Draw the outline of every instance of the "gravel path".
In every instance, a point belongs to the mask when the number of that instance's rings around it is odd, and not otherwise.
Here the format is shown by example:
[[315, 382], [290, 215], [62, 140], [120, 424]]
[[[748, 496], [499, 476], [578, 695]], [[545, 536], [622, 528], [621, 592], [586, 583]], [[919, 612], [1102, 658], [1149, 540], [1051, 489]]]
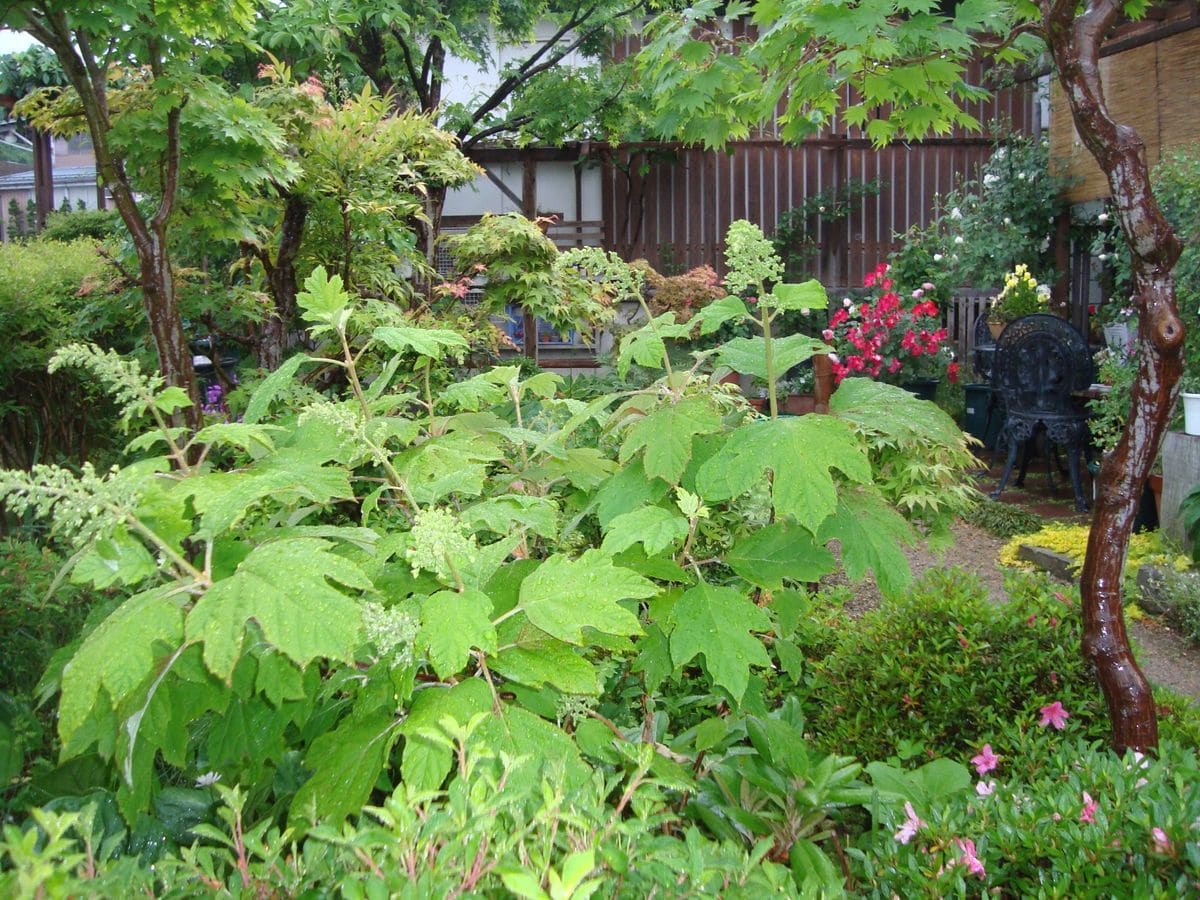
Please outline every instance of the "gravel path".
[[[1200, 647], [1157, 620], [1147, 618], [1130, 624], [1130, 632], [1135, 641], [1138, 660], [1149, 680], [1200, 702]], [[906, 552], [914, 577], [936, 566], [955, 566], [975, 574], [982, 580], [992, 600], [1003, 603], [1007, 598], [1004, 588], [1004, 575], [997, 562], [999, 551], [1006, 541], [960, 521], [953, 528], [955, 542], [939, 559], [924, 546], [912, 546]], [[855, 599], [845, 607], [850, 616], [857, 617], [879, 605], [882, 597], [873, 579], [869, 577], [854, 586]], [[839, 574], [826, 581], [831, 584], [844, 583], [844, 575]]]

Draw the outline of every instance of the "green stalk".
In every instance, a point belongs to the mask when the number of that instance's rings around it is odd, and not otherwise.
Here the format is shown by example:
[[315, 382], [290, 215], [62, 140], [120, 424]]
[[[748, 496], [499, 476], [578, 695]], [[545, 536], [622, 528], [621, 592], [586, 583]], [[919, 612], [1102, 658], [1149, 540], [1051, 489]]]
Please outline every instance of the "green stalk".
[[759, 303], [762, 317], [760, 321], [764, 339], [764, 351], [767, 380], [770, 417], [774, 421], [778, 416], [771, 323], [772, 318], [765, 298], [762, 285], [759, 284]]

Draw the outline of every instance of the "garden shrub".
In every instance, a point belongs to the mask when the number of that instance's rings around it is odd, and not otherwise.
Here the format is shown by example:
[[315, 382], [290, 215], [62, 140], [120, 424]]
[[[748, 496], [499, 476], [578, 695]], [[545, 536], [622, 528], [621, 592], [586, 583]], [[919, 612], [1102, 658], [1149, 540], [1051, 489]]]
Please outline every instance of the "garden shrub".
[[54, 651], [76, 638], [88, 612], [86, 592], [76, 585], [55, 582], [67, 560], [38, 542], [13, 538], [0, 540], [0, 635], [4, 636], [0, 643], [0, 692], [24, 696], [32, 691]]
[[131, 337], [145, 332], [139, 307], [126, 303], [110, 290], [107, 267], [90, 239], [60, 244], [39, 239], [26, 243], [11, 243], [0, 246], [0, 332], [6, 336], [0, 359], [0, 466], [23, 468], [64, 455], [80, 461], [91, 451], [105, 451], [109, 436], [104, 395], [74, 373], [47, 374], [46, 368], [52, 352], [71, 340], [88, 340], [129, 350]]
[[1038, 765], [1028, 770], [1001, 756], [998, 768], [979, 777], [987, 796], [975, 790], [960, 791], [914, 809], [920, 824], [910, 836], [898, 829], [906, 816], [892, 808], [884, 810], [882, 827], [871, 832], [848, 854], [854, 865], [853, 890], [867, 897], [931, 897], [985, 895], [1025, 897], [1194, 897], [1200, 889], [1200, 844], [1196, 841], [1200, 810], [1200, 774], [1194, 749], [1164, 742], [1157, 759], [1140, 759], [1131, 753], [1122, 758], [1083, 739], [1059, 743], [1045, 733], [1037, 743]]
[[1039, 531], [1046, 524], [1043, 518], [1016, 505], [997, 502], [981, 494], [978, 502], [963, 513], [962, 518], [969, 524], [989, 532], [997, 536], [1007, 538]]
[[128, 234], [118, 212], [114, 210], [78, 210], [69, 212], [54, 212], [48, 216], [46, 225], [38, 235], [42, 241], [72, 242], [84, 238], [101, 241], [116, 240], [127, 238]]
[[809, 729], [819, 746], [856, 754], [862, 760], [882, 759], [919, 750], [927, 756], [957, 756], [990, 741], [998, 752], [1012, 753], [1007, 734], [1012, 722], [1036, 717], [1040, 707], [1059, 699], [1092, 738], [1107, 734], [1107, 717], [1090, 668], [1081, 655], [1078, 602], [1038, 579], [1014, 578], [1009, 583], [1012, 601], [1002, 605], [990, 601], [980, 580], [962, 570], [930, 570], [904, 597], [888, 601], [847, 630], [832, 653], [814, 664]]

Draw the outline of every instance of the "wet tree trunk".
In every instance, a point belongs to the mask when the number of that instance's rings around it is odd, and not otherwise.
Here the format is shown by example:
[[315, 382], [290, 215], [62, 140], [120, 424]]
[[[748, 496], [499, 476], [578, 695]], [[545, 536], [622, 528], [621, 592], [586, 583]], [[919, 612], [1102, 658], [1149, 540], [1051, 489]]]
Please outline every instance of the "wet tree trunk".
[[1181, 376], [1184, 328], [1177, 311], [1172, 270], [1181, 250], [1151, 191], [1143, 141], [1132, 128], [1114, 122], [1107, 108], [1100, 80], [1099, 47], [1121, 8], [1116, 0], [1091, 0], [1078, 17], [1074, 0], [1040, 0], [1044, 30], [1080, 137], [1108, 177], [1113, 203], [1131, 250], [1134, 299], [1139, 317], [1137, 343], [1139, 366], [1134, 384], [1132, 410], [1124, 432], [1114, 451], [1103, 460], [1099, 478], [1099, 489], [1081, 582], [1083, 613], [1083, 652], [1095, 665], [1112, 724], [1114, 749], [1153, 750], [1158, 740], [1156, 711], [1149, 684], [1131, 654], [1122, 611], [1121, 575], [1140, 494], [1166, 428]]
[[[176, 418], [195, 430], [201, 426], [200, 398], [190, 350], [176, 299], [174, 276], [167, 240], [169, 222], [175, 207], [179, 185], [181, 104], [166, 112], [166, 143], [160, 165], [161, 189], [158, 208], [149, 220], [139, 208], [122, 157], [109, 141], [112, 124], [107, 99], [108, 65], [93, 53], [89, 35], [83, 30], [72, 31], [62, 10], [25, 12], [23, 29], [53, 51], [77, 94], [93, 145], [97, 170], [131, 236], [138, 262], [144, 309], [159, 358], [160, 368], [167, 383], [185, 389], [193, 405]], [[150, 67], [155, 79], [163, 75], [157, 41], [151, 41], [147, 51], [152, 60]]]
[[268, 289], [273, 301], [273, 314], [263, 326], [257, 347], [257, 364], [263, 368], [274, 371], [281, 364], [288, 347], [288, 336], [296, 319], [298, 283], [295, 266], [301, 243], [309, 207], [307, 200], [296, 194], [287, 194], [280, 229], [279, 246], [273, 262], [265, 250], [259, 248], [259, 258], [264, 268]]

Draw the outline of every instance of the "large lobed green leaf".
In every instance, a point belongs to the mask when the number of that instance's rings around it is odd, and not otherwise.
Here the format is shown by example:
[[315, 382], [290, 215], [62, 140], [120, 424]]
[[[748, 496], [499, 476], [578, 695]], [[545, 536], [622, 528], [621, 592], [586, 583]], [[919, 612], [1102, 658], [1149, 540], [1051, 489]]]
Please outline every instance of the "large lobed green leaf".
[[870, 483], [871, 469], [864, 447], [847, 423], [828, 416], [809, 415], [771, 421], [760, 421], [745, 425], [732, 432], [718, 451], [700, 467], [697, 483], [700, 494], [707, 500], [717, 501], [735, 498], [748, 491], [771, 473], [774, 509], [779, 516], [790, 516], [813, 533], [836, 510], [838, 493], [832, 470], [836, 469], [853, 482]]
[[302, 668], [318, 656], [350, 663], [363, 638], [360, 604], [333, 585], [331, 580], [357, 590], [374, 590], [372, 582], [354, 563], [331, 552], [332, 544], [320, 539], [290, 538], [257, 546], [229, 577], [215, 583], [196, 604], [186, 622], [187, 639], [204, 641], [204, 661], [213, 674], [228, 681], [241, 654], [247, 621], [256, 621], [266, 641]]
[[658, 477], [672, 484], [677, 484], [691, 459], [693, 438], [698, 434], [709, 434], [718, 431], [723, 423], [720, 414], [708, 396], [696, 396], [686, 398], [677, 403], [668, 403], [641, 418], [631, 426], [620, 451], [619, 460], [624, 465], [640, 450], [645, 449], [643, 464], [645, 472], [649, 477]]
[[95, 710], [102, 688], [113, 705], [117, 706], [154, 673], [157, 663], [183, 640], [183, 613], [176, 598], [171, 597], [168, 588], [160, 588], [134, 595], [115, 610], [88, 635], [62, 672], [62, 697], [59, 707], [58, 728], [66, 753], [85, 748], [72, 748], [72, 737]]
[[767, 613], [734, 588], [702, 584], [690, 589], [681, 596], [672, 609], [669, 619], [673, 627], [670, 637], [671, 658], [676, 668], [685, 665], [698, 655], [703, 655], [705, 669], [714, 684], [726, 688], [735, 701], [740, 701], [749, 683], [750, 666], [769, 667], [772, 662], [761, 642], [750, 630], [767, 631], [772, 627]]
[[576, 645], [584, 643], [582, 628], [588, 627], [607, 635], [639, 635], [642, 629], [635, 614], [618, 604], [620, 600], [650, 598], [659, 592], [657, 586], [647, 579], [628, 570], [615, 566], [609, 558], [598, 550], [590, 550], [574, 561], [558, 553], [550, 557], [522, 582], [518, 601], [533, 624], [553, 637]]

